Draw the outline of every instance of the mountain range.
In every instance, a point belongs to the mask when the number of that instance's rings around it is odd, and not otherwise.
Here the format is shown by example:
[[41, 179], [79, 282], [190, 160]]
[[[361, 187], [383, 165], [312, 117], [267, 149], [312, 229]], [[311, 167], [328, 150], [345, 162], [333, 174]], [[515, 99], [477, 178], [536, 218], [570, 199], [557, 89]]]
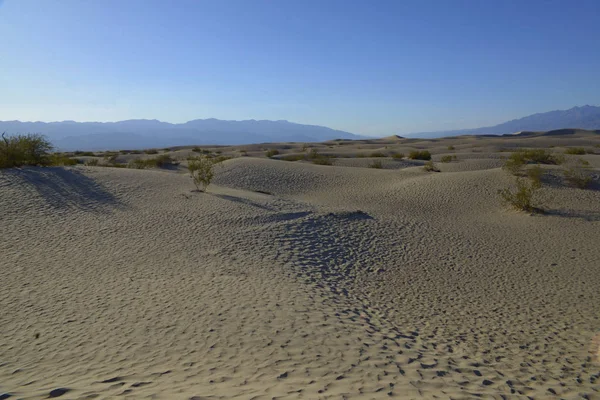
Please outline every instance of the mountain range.
[[77, 122], [73, 121], [45, 122], [0, 121], [0, 131], [8, 134], [29, 133], [39, 133], [44, 135], [60, 150], [100, 150], [156, 148], [186, 145], [229, 145], [271, 142], [315, 142], [336, 139], [362, 139], [362, 136], [321, 126], [297, 124], [283, 120], [276, 121], [262, 120], [229, 121], [214, 119], [199, 119], [184, 123], [176, 124], [152, 120], [128, 120], [116, 122]]
[[[40, 133], [46, 135], [59, 150], [100, 150], [156, 148], [188, 145], [231, 145], [273, 142], [315, 142], [336, 139], [364, 139], [364, 136], [320, 126], [294, 123], [283, 120], [275, 121], [261, 120], [230, 121], [214, 119], [200, 119], [178, 124], [143, 119], [114, 122], [77, 122], [73, 121], [45, 122], [0, 121], [0, 131], [10, 134], [25, 133]], [[494, 126], [459, 130], [412, 133], [404, 136], [419, 138], [436, 138], [449, 136], [490, 134], [495, 135], [509, 134], [525, 131], [547, 131], [565, 128], [574, 128], [594, 130], [600, 129], [600, 107], [587, 105], [568, 109], [536, 114], [502, 123]]]
[[419, 138], [434, 138], [464, 135], [473, 135], [490, 134], [497, 135], [517, 133], [523, 131], [547, 131], [565, 128], [574, 128], [592, 130], [600, 129], [600, 107], [595, 106], [585, 105], [586, 106], [576, 107], [566, 110], [559, 110], [535, 114], [506, 122], [493, 126], [470, 129], [413, 133], [404, 136]]

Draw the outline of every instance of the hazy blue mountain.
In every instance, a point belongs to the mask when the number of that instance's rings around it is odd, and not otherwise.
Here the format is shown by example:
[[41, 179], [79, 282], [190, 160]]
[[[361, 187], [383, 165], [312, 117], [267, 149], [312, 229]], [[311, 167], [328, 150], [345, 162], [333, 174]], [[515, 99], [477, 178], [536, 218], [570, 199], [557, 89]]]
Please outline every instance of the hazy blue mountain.
[[575, 128], [593, 130], [600, 129], [600, 107], [594, 106], [586, 105], [581, 107], [576, 107], [566, 110], [559, 110], [535, 114], [506, 122], [494, 126], [481, 128], [444, 131], [413, 133], [405, 136], [411, 137], [428, 138], [433, 138], [462, 135], [493, 134], [509, 134], [524, 131], [547, 131], [565, 128]]
[[297, 124], [286, 121], [253, 120], [239, 121], [227, 121], [215, 119], [200, 119], [178, 124], [174, 124], [153, 120], [130, 120], [106, 123], [65, 121], [48, 123], [40, 122], [0, 121], [0, 131], [10, 134], [25, 133], [40, 133], [46, 135], [60, 150], [88, 150], [131, 149], [155, 147], [166, 147], [182, 145], [200, 145], [217, 144], [228, 145], [273, 142], [288, 142], [292, 141], [303, 142], [322, 141], [334, 139], [359, 139], [363, 137], [354, 134], [321, 126]]

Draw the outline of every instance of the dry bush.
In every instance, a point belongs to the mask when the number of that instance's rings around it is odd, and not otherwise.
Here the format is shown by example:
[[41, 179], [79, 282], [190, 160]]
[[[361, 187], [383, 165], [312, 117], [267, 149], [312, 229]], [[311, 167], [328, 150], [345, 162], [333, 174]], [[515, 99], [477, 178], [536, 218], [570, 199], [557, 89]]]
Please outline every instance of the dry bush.
[[333, 163], [332, 158], [327, 156], [321, 155], [320, 155], [317, 157], [312, 158], [312, 160], [313, 164], [322, 165], [329, 165], [329, 166], [333, 165]]
[[279, 154], [279, 151], [276, 149], [270, 149], [265, 152], [265, 155], [270, 158], [274, 156]]
[[70, 166], [77, 165], [79, 160], [71, 158], [64, 154], [60, 153], [54, 153], [50, 155], [48, 165], [57, 166]]
[[448, 163], [454, 160], [457, 160], [457, 157], [454, 155], [445, 155], [447, 156], [442, 156], [440, 160], [443, 163]]
[[370, 154], [370, 157], [386, 157], [386, 155], [382, 152], [376, 151], [378, 152], [374, 152]]
[[430, 172], [440, 172], [440, 171], [435, 165], [432, 160], [430, 160], [426, 163], [425, 163], [423, 167], [425, 171]]
[[574, 155], [582, 155], [586, 154], [586, 150], [582, 147], [575, 147], [573, 148], [567, 148], [564, 152], [565, 154]]
[[176, 165], [174, 159], [166, 154], [162, 154], [156, 157], [145, 159], [136, 159], [129, 162], [128, 167], [137, 169], [154, 168], [167, 168]]
[[410, 152], [408, 157], [411, 159], [420, 160], [431, 160], [431, 154], [429, 151], [425, 150], [423, 151], [412, 151]]
[[383, 165], [381, 161], [379, 160], [375, 160], [368, 165], [369, 168], [382, 169], [383, 167]]
[[451, 150], [455, 150], [455, 147], [451, 145], [447, 147], [447, 149], [453, 151]]
[[94, 159], [90, 159], [85, 162], [85, 165], [88, 166], [98, 166], [99, 162], [99, 160], [95, 158]]
[[145, 152], [143, 153], [150, 155], [158, 154], [158, 150], [154, 149], [147, 149], [143, 151]]
[[522, 171], [524, 166], [530, 163], [541, 164], [547, 164], [558, 165], [564, 162], [564, 157], [550, 152], [543, 149], [532, 149], [530, 150], [518, 150], [510, 155], [502, 168], [513, 175], [518, 176], [522, 175]]
[[305, 158], [305, 156], [301, 154], [292, 154], [290, 155], [285, 155], [279, 158], [282, 160], [289, 161], [297, 161], [304, 160]]
[[403, 159], [405, 155], [402, 153], [393, 153], [392, 156], [393, 159]]
[[188, 170], [198, 191], [203, 191], [204, 193], [210, 184], [214, 176], [214, 166], [224, 161], [222, 158], [210, 158], [201, 156], [199, 157], [192, 157], [188, 158]]
[[541, 186], [532, 181], [521, 178], [516, 178], [516, 189], [512, 190], [508, 188], [497, 191], [505, 203], [518, 210], [532, 212], [540, 210], [540, 207], [534, 205], [535, 196]]

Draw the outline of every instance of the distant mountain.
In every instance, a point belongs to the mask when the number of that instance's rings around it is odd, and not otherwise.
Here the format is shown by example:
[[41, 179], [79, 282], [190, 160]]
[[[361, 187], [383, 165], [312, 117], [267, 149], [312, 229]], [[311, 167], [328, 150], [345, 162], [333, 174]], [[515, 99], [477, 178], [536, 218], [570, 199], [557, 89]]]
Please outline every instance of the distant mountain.
[[336, 139], [361, 139], [362, 136], [321, 126], [299, 124], [281, 120], [277, 121], [261, 120], [229, 121], [214, 119], [200, 119], [178, 124], [173, 124], [156, 120], [130, 120], [115, 122], [77, 122], [73, 121], [49, 122], [0, 121], [0, 131], [10, 134], [25, 133], [38, 133], [46, 135], [59, 150], [98, 150], [131, 149], [188, 145], [228, 145], [273, 142], [312, 142]]
[[463, 135], [496, 134], [494, 135], [509, 134], [524, 131], [548, 131], [566, 128], [573, 128], [593, 130], [600, 129], [600, 107], [586, 105], [581, 107], [576, 107], [566, 110], [559, 110], [535, 114], [518, 119], [512, 120], [495, 126], [472, 129], [467, 129], [447, 131], [413, 133], [405, 136], [411, 137], [426, 138], [433, 138]]

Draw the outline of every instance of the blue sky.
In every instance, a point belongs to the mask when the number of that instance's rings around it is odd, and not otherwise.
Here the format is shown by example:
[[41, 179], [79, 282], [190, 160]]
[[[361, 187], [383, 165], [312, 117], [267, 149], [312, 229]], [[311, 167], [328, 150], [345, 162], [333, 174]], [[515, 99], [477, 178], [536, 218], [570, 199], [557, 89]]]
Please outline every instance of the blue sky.
[[373, 1], [245, 0], [241, 1], [63, 0], [0, 0], [0, 120], [43, 120], [111, 121], [143, 117], [178, 123], [197, 118], [244, 119], [284, 119], [301, 123], [318, 124], [362, 134], [375, 135], [486, 126], [534, 113], [587, 104], [600, 105], [600, 1], [506, 0]]

